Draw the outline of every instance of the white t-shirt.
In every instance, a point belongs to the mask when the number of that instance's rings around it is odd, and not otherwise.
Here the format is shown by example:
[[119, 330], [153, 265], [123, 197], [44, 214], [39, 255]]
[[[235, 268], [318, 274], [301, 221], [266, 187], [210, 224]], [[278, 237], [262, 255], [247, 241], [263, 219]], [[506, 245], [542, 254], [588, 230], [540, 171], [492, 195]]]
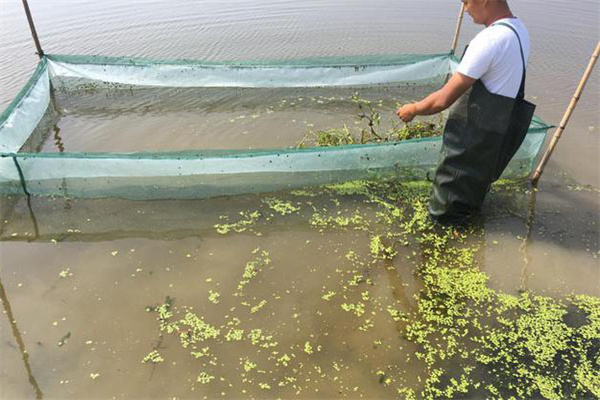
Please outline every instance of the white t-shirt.
[[524, 24], [518, 18], [506, 18], [497, 21], [476, 35], [470, 44], [457, 70], [462, 74], [475, 79], [480, 79], [489, 92], [513, 98], [516, 98], [521, 83], [523, 70], [519, 42], [516, 35], [510, 28], [497, 24], [501, 22], [511, 25], [518, 32], [522, 46], [526, 64], [530, 53], [530, 36]]

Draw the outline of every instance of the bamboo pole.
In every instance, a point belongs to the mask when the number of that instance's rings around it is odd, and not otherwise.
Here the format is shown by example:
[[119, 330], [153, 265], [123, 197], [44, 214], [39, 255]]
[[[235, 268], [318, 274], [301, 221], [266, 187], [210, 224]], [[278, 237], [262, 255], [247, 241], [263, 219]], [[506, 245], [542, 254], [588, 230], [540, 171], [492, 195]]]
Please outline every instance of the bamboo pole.
[[463, 2], [461, 8], [459, 15], [458, 21], [456, 27], [453, 43], [452, 42], [451, 54], [455, 54], [456, 48], [458, 44], [459, 35], [461, 27], [465, 9], [465, 5]]
[[41, 47], [37, 34], [31, 13], [28, 5], [27, 0], [22, 0], [22, 1], [25, 11], [31, 32], [37, 51], [38, 56], [41, 58], [45, 55]]
[[565, 113], [553, 137], [549, 146], [538, 165], [532, 179], [533, 184], [536, 185], [540, 178], [546, 165], [556, 146], [577, 104], [599, 56], [600, 50], [600, 41], [599, 41], [592, 56], [585, 72]]

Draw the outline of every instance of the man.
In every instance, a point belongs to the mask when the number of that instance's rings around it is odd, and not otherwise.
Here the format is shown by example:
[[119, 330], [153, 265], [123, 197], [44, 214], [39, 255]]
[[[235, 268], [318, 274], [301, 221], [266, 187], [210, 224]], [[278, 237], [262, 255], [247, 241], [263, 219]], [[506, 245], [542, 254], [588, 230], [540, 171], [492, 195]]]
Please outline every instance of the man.
[[498, 178], [522, 142], [532, 117], [534, 106], [524, 101], [525, 68], [530, 51], [530, 38], [525, 26], [511, 12], [506, 0], [463, 0], [466, 12], [472, 16], [473, 22], [487, 26], [471, 42], [457, 70], [445, 86], [417, 103], [405, 105], [397, 111], [398, 116], [406, 123], [418, 115], [429, 115], [438, 113], [453, 105], [444, 130], [442, 160], [436, 171], [428, 212], [434, 220], [443, 224], [462, 224], [481, 207], [492, 182]]

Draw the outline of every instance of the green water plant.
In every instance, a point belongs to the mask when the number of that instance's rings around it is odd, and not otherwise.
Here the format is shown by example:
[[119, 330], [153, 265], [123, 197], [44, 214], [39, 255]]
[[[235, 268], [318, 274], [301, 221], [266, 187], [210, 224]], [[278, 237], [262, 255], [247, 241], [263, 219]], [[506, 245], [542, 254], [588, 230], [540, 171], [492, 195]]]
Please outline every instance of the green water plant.
[[[310, 130], [297, 144], [298, 148], [309, 146], [322, 147], [386, 142], [440, 136], [443, 129], [443, 116], [438, 122], [418, 120], [407, 123], [402, 122], [395, 116], [390, 119], [389, 128], [383, 129], [381, 125], [381, 112], [377, 110], [373, 102], [361, 97], [357, 91], [350, 99], [358, 108], [356, 129], [350, 129], [345, 123], [339, 128], [332, 128], [320, 130]], [[397, 107], [402, 106], [398, 102]]]
[[[232, 231], [237, 233], [241, 233], [252, 228], [258, 221], [262, 214], [258, 211], [246, 212], [243, 211], [239, 213], [241, 217], [237, 222], [220, 224], [215, 224], [214, 226], [219, 234], [223, 234], [224, 235]], [[225, 216], [224, 219], [228, 219]]]
[[262, 201], [267, 204], [270, 209], [283, 216], [298, 212], [301, 209], [295, 205], [293, 205], [291, 201], [286, 201], [272, 197], [268, 197]]
[[215, 378], [215, 377], [205, 372], [201, 372], [198, 376], [196, 381], [202, 384], [207, 384], [214, 380]]
[[148, 363], [157, 364], [163, 362], [164, 360], [163, 358], [157, 350], [153, 350], [147, 355], [146, 355], [142, 361], [142, 363]]
[[[458, 230], [435, 226], [428, 218], [427, 205], [430, 188], [427, 183], [371, 182], [360, 181], [326, 186], [306, 193], [302, 190], [292, 204], [271, 196], [261, 203], [262, 210], [247, 211], [246, 216], [257, 215], [251, 226], [259, 224], [266, 207], [278, 218], [285, 218], [297, 208], [315, 210], [306, 214], [306, 229], [356, 235], [365, 241], [340, 250], [335, 270], [338, 278], [330, 280], [317, 291], [319, 309], [310, 314], [315, 321], [327, 327], [326, 315], [341, 311], [347, 318], [348, 327], [376, 348], [391, 346], [380, 336], [373, 336], [380, 324], [394, 325], [403, 343], [409, 343], [411, 351], [399, 354], [394, 364], [373, 366], [373, 379], [391, 392], [390, 397], [432, 400], [458, 398], [521, 399], [575, 399], [600, 397], [600, 297], [580, 295], [557, 298], [526, 291], [515, 294], [492, 288], [489, 277], [481, 268], [485, 232], [477, 225]], [[241, 280], [231, 296], [241, 296], [240, 305], [247, 305], [223, 311], [224, 321], [214, 320], [188, 307], [175, 308], [170, 301], [147, 310], [156, 312], [160, 335], [173, 336], [203, 369], [220, 366], [217, 351], [246, 350], [239, 358], [242, 383], [251, 383], [260, 389], [288, 389], [301, 396], [318, 378], [336, 383], [339, 378], [322, 372], [327, 368], [335, 374], [345, 371], [340, 360], [333, 360], [327, 365], [315, 353], [320, 352], [320, 338], [312, 334], [297, 340], [248, 321], [265, 313], [268, 284], [259, 298], [246, 295], [252, 282], [265, 282], [271, 262], [271, 253], [257, 247], [248, 262], [240, 267]], [[415, 306], [406, 308], [401, 301], [381, 299], [375, 274], [393, 275], [393, 264], [401, 257], [410, 258], [420, 285], [413, 297]], [[299, 324], [303, 310], [294, 310], [287, 315], [277, 315], [285, 325]], [[417, 365], [415, 375], [408, 381], [397, 365]], [[219, 383], [208, 371], [199, 374], [199, 382], [207, 385]], [[315, 372], [311, 377], [298, 375], [304, 368]], [[210, 307], [224, 306], [221, 301]], [[362, 110], [370, 112], [366, 102]], [[275, 302], [280, 293], [272, 293]]]

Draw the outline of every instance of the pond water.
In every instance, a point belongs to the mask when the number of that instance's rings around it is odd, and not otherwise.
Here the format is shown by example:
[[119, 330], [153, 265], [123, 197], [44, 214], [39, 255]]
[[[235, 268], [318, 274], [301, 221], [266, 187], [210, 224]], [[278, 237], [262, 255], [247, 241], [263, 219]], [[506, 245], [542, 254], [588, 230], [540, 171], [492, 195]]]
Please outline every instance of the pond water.
[[[552, 346], [562, 333], [561, 310], [565, 310], [571, 337], [579, 337], [581, 327], [597, 327], [599, 317], [584, 319], [573, 309], [600, 312], [596, 299], [600, 296], [599, 247], [598, 76], [596, 71], [537, 193], [524, 186], [499, 185], [486, 201], [484, 218], [472, 232], [441, 232], [422, 222], [421, 206], [427, 197], [428, 185], [346, 185], [301, 191], [195, 200], [130, 201], [118, 199], [2, 198], [0, 293], [5, 317], [0, 319], [0, 397], [5, 398], [384, 398], [409, 396], [445, 398], [460, 392], [461, 377], [472, 380], [467, 398], [489, 397], [492, 384], [509, 394], [509, 384], [534, 387], [530, 378], [506, 383], [504, 370], [524, 366], [543, 375], [547, 355], [566, 351]], [[45, 49], [50, 53], [96, 54], [217, 60], [294, 58], [312, 56], [447, 51], [459, 5], [446, 1], [394, 2], [266, 1], [132, 2], [107, 5], [92, 1], [29, 2]], [[56, 94], [61, 119], [42, 146], [42, 151], [123, 151], [292, 146], [310, 130], [355, 124], [356, 105], [349, 100], [352, 92], [317, 89], [277, 90], [145, 89], [110, 97], [82, 93], [75, 97]], [[539, 105], [538, 114], [548, 122], [558, 123], [597, 40], [599, 7], [595, 1], [533, 1], [515, 3], [516, 13], [526, 21], [534, 39], [527, 94]], [[0, 2], [0, 104], [4, 109], [31, 73], [36, 61], [19, 1]], [[423, 93], [381, 88], [360, 95], [381, 103], [382, 112], [392, 114], [396, 102], [412, 99]], [[500, 358], [490, 365], [481, 359], [512, 347], [517, 353], [521, 342], [530, 348], [524, 359]], [[591, 339], [571, 345], [575, 352], [586, 347], [588, 360], [596, 360], [598, 349]], [[572, 366], [583, 366], [581, 351], [558, 369], [575, 376]], [[466, 17], [461, 46], [477, 31]], [[489, 348], [482, 341], [492, 331], [500, 343]], [[580, 376], [598, 377], [598, 366], [593, 364]], [[548, 296], [550, 305], [537, 298], [531, 306], [523, 296]], [[439, 369], [446, 374], [438, 385], [430, 379]], [[514, 344], [502, 334], [515, 331], [520, 335]], [[451, 275], [453, 260], [459, 260], [461, 274]], [[510, 300], [519, 299], [520, 315]], [[590, 296], [585, 304], [572, 296]], [[552, 387], [552, 381], [542, 381], [539, 387]]]
[[[477, 310], [471, 294], [447, 298], [440, 285], [440, 271], [452, 269], [449, 259], [458, 260], [462, 274], [451, 279], [451, 292], [474, 286], [473, 293], [488, 289], [493, 296], [550, 295], [553, 301], [570, 303], [569, 294], [597, 296], [597, 228], [592, 215], [583, 216], [577, 209], [575, 192], [564, 191], [562, 199], [538, 199], [532, 225], [530, 210], [531, 194], [521, 188], [501, 190], [491, 195], [483, 231], [469, 232], [441, 252], [450, 258], [439, 262], [439, 272], [428, 272], [431, 227], [419, 225], [418, 206], [426, 197], [411, 197], [411, 186], [399, 190], [408, 197], [394, 197], [392, 190], [375, 191], [376, 196], [345, 186], [281, 193], [185, 201], [155, 201], [35, 199], [29, 206], [24, 198], [7, 199], [15, 205], [2, 227], [2, 300], [8, 318], [3, 319], [3, 389], [5, 397], [30, 397], [38, 390], [41, 396], [66, 398], [92, 395], [103, 398], [160, 397], [258, 397], [348, 397], [385, 398], [399, 395], [398, 390], [426, 391], [429, 364], [416, 355], [424, 352], [415, 335], [407, 338], [409, 325], [419, 333], [425, 326], [437, 327], [428, 310], [429, 290], [440, 293], [445, 308], [458, 303], [463, 310]], [[431, 365], [457, 375], [475, 361], [455, 356]], [[461, 350], [472, 349], [476, 329], [465, 338], [455, 334]], [[456, 314], [442, 325], [447, 329], [466, 329]], [[485, 367], [475, 363], [475, 382], [494, 383], [484, 378]], [[469, 271], [488, 281], [469, 282]], [[426, 344], [438, 346], [439, 338], [427, 337]], [[493, 299], [479, 306], [495, 311]], [[468, 253], [452, 253], [453, 248], [469, 248]], [[486, 393], [470, 388], [474, 399]], [[544, 348], [543, 342], [527, 346]], [[148, 357], [158, 362], [141, 362]]]
[[[312, 143], [313, 132], [346, 127], [358, 139], [363, 128], [369, 130], [366, 118], [359, 118], [359, 114], [370, 116], [369, 108], [361, 111], [357, 100], [370, 102], [375, 112], [383, 117], [376, 130], [383, 135], [394, 125], [403, 125], [393, 114], [398, 104], [419, 98], [437, 87], [432, 85], [383, 85], [371, 87], [327, 88], [136, 88], [80, 90], [75, 82], [56, 90], [51, 128], [39, 133], [45, 143], [34, 146], [41, 152], [105, 152], [166, 151], [200, 149], [261, 149], [294, 147], [302, 143], [308, 146]], [[441, 131], [441, 116], [419, 119], [434, 121]]]

